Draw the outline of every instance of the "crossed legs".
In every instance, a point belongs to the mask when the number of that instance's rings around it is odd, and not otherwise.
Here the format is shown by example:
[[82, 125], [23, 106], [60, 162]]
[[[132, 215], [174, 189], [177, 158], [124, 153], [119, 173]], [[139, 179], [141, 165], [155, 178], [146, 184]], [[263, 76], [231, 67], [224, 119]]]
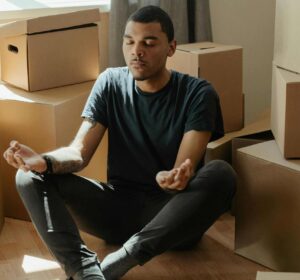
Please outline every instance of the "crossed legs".
[[[117, 188], [109, 184], [101, 183], [71, 174], [57, 175], [52, 175], [42, 178], [29, 172], [18, 171], [16, 179], [17, 183], [17, 188], [23, 201], [38, 232], [51, 252], [61, 265], [69, 278], [85, 268], [98, 265], [97, 255], [86, 247], [79, 234], [78, 228], [100, 237], [110, 243], [124, 243], [120, 251], [104, 259], [102, 267], [106, 278], [80, 278], [84, 279], [117, 279], [135, 264], [143, 264], [155, 256], [169, 249], [183, 246], [199, 240], [203, 234], [223, 212], [228, 209], [235, 191], [236, 180], [234, 171], [226, 162], [217, 160], [211, 162], [201, 169], [190, 182], [186, 190], [172, 195], [159, 190], [152, 193], [147, 193], [137, 190]], [[123, 269], [118, 270], [114, 264], [119, 266]]]

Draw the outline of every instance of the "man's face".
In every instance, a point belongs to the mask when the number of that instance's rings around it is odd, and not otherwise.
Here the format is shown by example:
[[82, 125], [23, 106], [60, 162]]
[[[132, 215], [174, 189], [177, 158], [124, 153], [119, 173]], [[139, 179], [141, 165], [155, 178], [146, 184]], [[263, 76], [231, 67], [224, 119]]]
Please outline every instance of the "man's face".
[[160, 23], [155, 22], [151, 23], [142, 23], [131, 21], [129, 21], [126, 26], [123, 41], [123, 52], [126, 63], [133, 76], [136, 80], [141, 81], [157, 77], [160, 75], [165, 68], [166, 60], [168, 56], [172, 56], [175, 51], [176, 45], [175, 41], [169, 42], [166, 34], [161, 29]]

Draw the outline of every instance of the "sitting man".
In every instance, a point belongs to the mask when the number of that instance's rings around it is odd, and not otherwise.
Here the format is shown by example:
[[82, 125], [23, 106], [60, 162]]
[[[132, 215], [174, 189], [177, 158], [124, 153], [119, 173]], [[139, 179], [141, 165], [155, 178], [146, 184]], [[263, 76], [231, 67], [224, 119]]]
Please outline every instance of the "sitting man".
[[[127, 67], [111, 68], [103, 72], [96, 81], [82, 114], [83, 122], [71, 145], [40, 155], [30, 148], [16, 141], [12, 141], [3, 155], [9, 164], [19, 169], [16, 176], [17, 188], [22, 199], [39, 234], [51, 252], [71, 279], [118, 279], [134, 266], [142, 265], [154, 257], [170, 249], [189, 248], [197, 243], [206, 230], [212, 225], [221, 214], [228, 210], [235, 191], [236, 177], [232, 168], [224, 161], [216, 160], [204, 165], [203, 160], [208, 142], [223, 136], [223, 124], [218, 95], [207, 81], [166, 69], [166, 60], [174, 54], [176, 46], [172, 21], [162, 9], [154, 6], [146, 6], [133, 13], [127, 21], [123, 41], [123, 51]], [[108, 182], [104, 183], [91, 180], [72, 174], [81, 170], [87, 165], [103, 137], [108, 129]], [[110, 243], [122, 245], [120, 249], [110, 254], [100, 263], [95, 252], [89, 250], [81, 239], [78, 228], [95, 235]]]

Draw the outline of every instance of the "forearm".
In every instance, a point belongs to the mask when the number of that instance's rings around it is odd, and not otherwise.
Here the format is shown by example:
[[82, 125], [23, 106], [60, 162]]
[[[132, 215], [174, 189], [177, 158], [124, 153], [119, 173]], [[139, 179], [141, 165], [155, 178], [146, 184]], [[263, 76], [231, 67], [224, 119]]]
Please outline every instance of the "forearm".
[[79, 150], [71, 146], [67, 147], [65, 147], [43, 154], [49, 156], [52, 166], [52, 172], [55, 174], [71, 173], [79, 171], [85, 167], [85, 164], [83, 159]]
[[78, 172], [87, 166], [103, 136], [105, 132], [106, 128], [102, 125], [91, 120], [85, 119], [82, 124], [75, 138], [70, 145], [45, 154], [49, 156], [51, 160], [53, 173], [57, 174]]

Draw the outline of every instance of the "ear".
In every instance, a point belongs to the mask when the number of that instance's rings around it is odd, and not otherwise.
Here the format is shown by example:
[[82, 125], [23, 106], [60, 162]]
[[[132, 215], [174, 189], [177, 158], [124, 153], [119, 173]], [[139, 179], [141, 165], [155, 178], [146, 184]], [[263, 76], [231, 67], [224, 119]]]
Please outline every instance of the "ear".
[[176, 50], [176, 46], [177, 44], [176, 40], [171, 40], [173, 41], [169, 42], [169, 50], [167, 54], [168, 57], [174, 56], [172, 55], [174, 54]]

